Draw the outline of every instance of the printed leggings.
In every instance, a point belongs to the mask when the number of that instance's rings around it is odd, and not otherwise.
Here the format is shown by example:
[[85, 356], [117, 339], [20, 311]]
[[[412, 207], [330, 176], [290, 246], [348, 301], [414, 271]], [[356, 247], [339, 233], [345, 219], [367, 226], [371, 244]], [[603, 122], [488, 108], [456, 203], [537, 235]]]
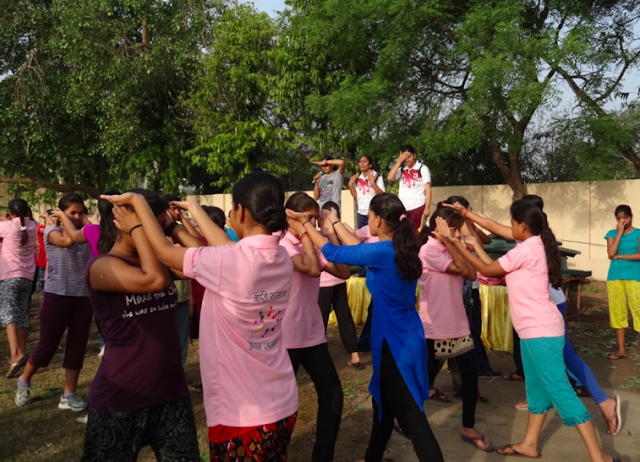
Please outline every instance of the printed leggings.
[[133, 462], [137, 460], [138, 454], [144, 446], [151, 445], [158, 461], [165, 462], [200, 462], [198, 439], [192, 405], [189, 397], [180, 400], [141, 410], [111, 414], [101, 412], [89, 407], [87, 427], [86, 427], [82, 462]]

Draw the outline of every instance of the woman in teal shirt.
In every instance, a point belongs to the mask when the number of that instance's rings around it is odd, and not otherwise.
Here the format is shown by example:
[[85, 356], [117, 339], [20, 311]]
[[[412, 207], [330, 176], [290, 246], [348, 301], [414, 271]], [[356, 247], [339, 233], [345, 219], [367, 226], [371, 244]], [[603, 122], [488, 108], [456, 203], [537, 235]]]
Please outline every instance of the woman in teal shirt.
[[625, 330], [628, 326], [627, 300], [631, 311], [635, 330], [640, 333], [640, 230], [632, 226], [632, 216], [631, 208], [627, 205], [620, 205], [615, 209], [616, 229], [610, 230], [605, 236], [607, 243], [607, 252], [611, 262], [608, 274], [607, 281], [611, 327], [615, 328], [618, 347], [617, 352], [609, 355], [610, 360], [626, 359], [628, 355], [625, 344]]

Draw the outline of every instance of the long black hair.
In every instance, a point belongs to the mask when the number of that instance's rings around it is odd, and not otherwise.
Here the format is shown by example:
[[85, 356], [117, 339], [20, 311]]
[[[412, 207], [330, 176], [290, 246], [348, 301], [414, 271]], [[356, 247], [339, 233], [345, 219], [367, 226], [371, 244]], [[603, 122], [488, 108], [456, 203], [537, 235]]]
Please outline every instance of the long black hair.
[[418, 255], [420, 246], [412, 223], [407, 217], [403, 217], [406, 211], [402, 203], [398, 197], [389, 193], [383, 193], [375, 196], [370, 203], [370, 208], [374, 213], [385, 221], [387, 225], [393, 232], [393, 237], [392, 241], [395, 252], [395, 260], [398, 272], [401, 277], [406, 280], [411, 281], [417, 280], [422, 275], [422, 265]]
[[285, 205], [285, 208], [298, 212], [304, 212], [312, 208], [320, 209], [318, 203], [312, 198], [307, 194], [303, 192], [296, 192], [290, 196]]
[[[421, 231], [419, 236], [421, 244], [425, 244], [432, 235], [436, 228], [436, 218], [440, 217], [444, 219], [450, 227], [461, 228], [464, 222], [464, 217], [456, 212], [452, 208], [446, 207], [441, 203], [438, 203], [435, 212], [431, 215], [428, 227], [424, 226]], [[459, 200], [456, 200], [452, 203], [458, 202], [463, 205]]]
[[510, 212], [513, 220], [519, 223], [525, 223], [533, 235], [540, 236], [544, 245], [547, 260], [549, 281], [553, 288], [560, 288], [562, 282], [561, 271], [561, 263], [557, 240], [549, 227], [546, 214], [533, 202], [525, 200], [516, 200], [511, 206]]
[[27, 244], [29, 236], [26, 230], [25, 218], [30, 218], [32, 215], [31, 210], [27, 201], [23, 199], [18, 198], [10, 201], [8, 205], [8, 210], [14, 215], [20, 218], [21, 228], [22, 233], [21, 236], [21, 246], [25, 246]]
[[447, 198], [444, 202], [447, 204], [454, 205], [456, 202], [468, 209], [470, 205], [469, 201], [464, 197], [462, 196], [458, 196], [454, 195]]
[[543, 199], [539, 196], [534, 194], [527, 194], [529, 195], [524, 195], [521, 200], [531, 202], [542, 210], [544, 209], [544, 203]]
[[226, 222], [224, 211], [218, 207], [204, 205], [202, 207], [209, 217], [219, 228], [224, 229]]
[[[113, 204], [105, 199], [98, 199], [98, 210], [100, 215], [99, 230], [98, 250], [100, 254], [107, 254], [111, 249], [120, 236], [119, 230], [114, 225]], [[102, 194], [107, 195], [116, 195], [120, 194], [117, 190], [109, 189]]]
[[231, 193], [234, 207], [241, 205], [250, 213], [253, 220], [257, 223], [265, 227], [269, 232], [286, 231], [287, 227], [286, 213], [284, 206], [284, 189], [281, 182], [274, 176], [266, 172], [254, 172], [241, 179], [233, 188]]

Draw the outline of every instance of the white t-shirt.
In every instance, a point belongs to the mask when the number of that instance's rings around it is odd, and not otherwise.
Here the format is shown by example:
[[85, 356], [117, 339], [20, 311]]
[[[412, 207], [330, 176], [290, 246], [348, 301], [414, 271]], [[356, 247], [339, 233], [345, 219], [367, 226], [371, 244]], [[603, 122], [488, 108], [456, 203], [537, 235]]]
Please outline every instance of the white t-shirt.
[[[376, 191], [370, 183], [369, 178], [365, 176], [361, 173], [356, 182], [355, 187], [357, 198], [357, 213], [361, 215], [367, 215], [369, 210], [370, 202], [376, 194]], [[385, 186], [382, 178], [379, 174], [375, 181], [376, 185], [383, 191], [385, 191]], [[377, 175], [377, 172], [372, 170], [373, 176]]]
[[396, 180], [400, 180], [398, 196], [407, 211], [416, 209], [425, 205], [426, 201], [426, 195], [424, 185], [431, 182], [430, 172], [428, 167], [417, 161], [411, 169], [404, 165], [396, 173]]
[[336, 170], [328, 174], [323, 174], [319, 181], [319, 187], [320, 195], [318, 200], [320, 208], [328, 201], [336, 202], [341, 209], [341, 194], [343, 183], [343, 175], [338, 168]]

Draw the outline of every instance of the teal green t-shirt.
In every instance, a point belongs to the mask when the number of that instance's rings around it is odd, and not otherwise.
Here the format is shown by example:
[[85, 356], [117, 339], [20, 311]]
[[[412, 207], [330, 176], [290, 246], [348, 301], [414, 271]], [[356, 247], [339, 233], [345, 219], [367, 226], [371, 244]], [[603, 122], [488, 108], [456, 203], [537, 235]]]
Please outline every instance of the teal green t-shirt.
[[[640, 261], [618, 260], [611, 260], [607, 280], [629, 280], [640, 281]], [[640, 229], [635, 229], [626, 235], [622, 235], [618, 249], [618, 254], [621, 255], [635, 254], [640, 253], [639, 247], [640, 233]], [[618, 232], [614, 229], [606, 233], [605, 238], [615, 238]]]

